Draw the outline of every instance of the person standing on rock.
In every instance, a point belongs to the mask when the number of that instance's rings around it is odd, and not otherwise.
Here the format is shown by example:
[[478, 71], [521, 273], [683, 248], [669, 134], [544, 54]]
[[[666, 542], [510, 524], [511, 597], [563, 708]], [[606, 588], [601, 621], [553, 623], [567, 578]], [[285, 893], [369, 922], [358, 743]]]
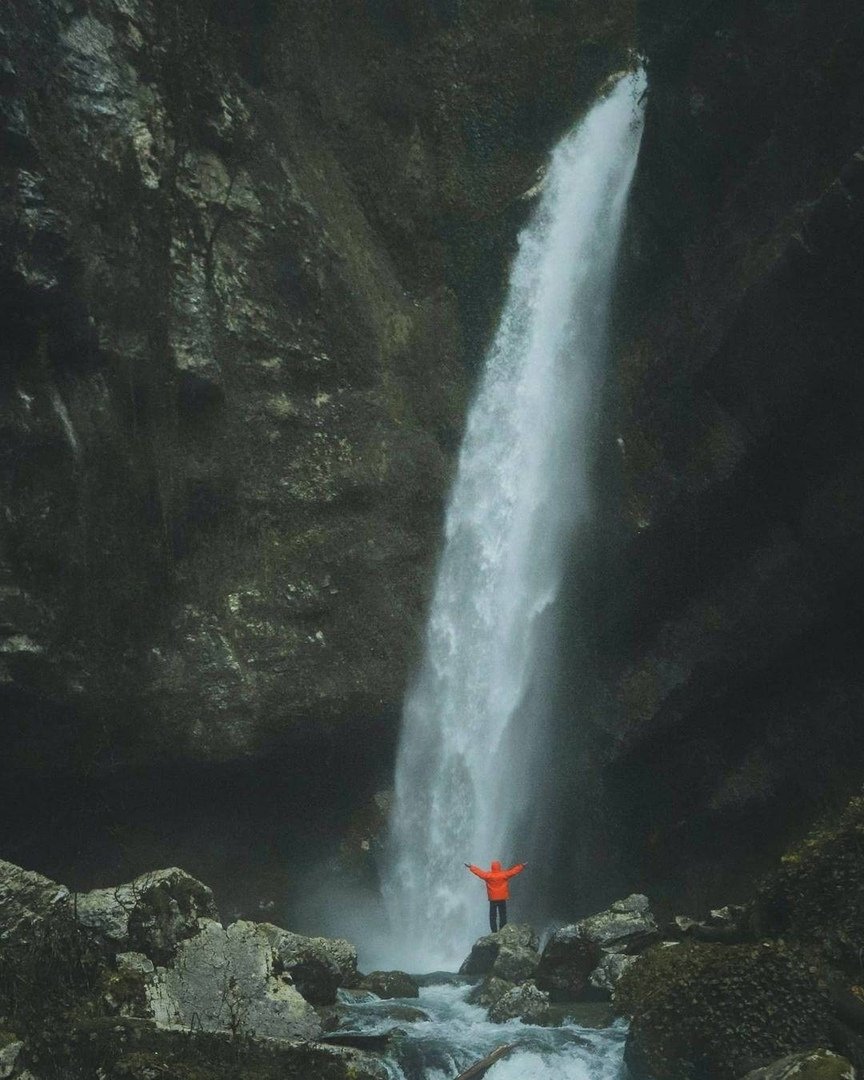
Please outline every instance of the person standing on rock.
[[472, 864], [464, 864], [466, 868], [486, 882], [487, 895], [490, 903], [489, 915], [491, 931], [495, 933], [507, 924], [507, 901], [509, 897], [509, 879], [522, 872], [526, 868], [527, 863], [517, 864], [507, 870], [503, 869], [500, 861], [493, 861], [488, 872]]

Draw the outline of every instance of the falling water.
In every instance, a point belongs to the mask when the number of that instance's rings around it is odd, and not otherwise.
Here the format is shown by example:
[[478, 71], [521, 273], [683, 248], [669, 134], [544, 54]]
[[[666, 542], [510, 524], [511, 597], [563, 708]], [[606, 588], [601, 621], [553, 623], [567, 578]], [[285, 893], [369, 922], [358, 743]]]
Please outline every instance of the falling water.
[[645, 84], [643, 74], [624, 76], [555, 149], [533, 217], [521, 236], [504, 309], [469, 418], [446, 517], [445, 542], [427, 626], [424, 661], [405, 704], [385, 894], [391, 926], [388, 960], [415, 970], [449, 967], [462, 958], [483, 914], [483, 889], [461, 864], [528, 858], [518, 839], [526, 837], [543, 767], [549, 704], [543, 688], [549, 633], [569, 542], [590, 511], [587, 473], [596, 385], [605, 346], [607, 310], [626, 200], [641, 134], [638, 100]]

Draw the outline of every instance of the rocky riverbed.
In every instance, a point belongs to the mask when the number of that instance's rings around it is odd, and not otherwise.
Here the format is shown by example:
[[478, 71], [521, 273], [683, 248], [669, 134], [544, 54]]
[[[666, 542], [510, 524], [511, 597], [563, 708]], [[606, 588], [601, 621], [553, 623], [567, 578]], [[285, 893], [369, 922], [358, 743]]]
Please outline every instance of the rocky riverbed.
[[165, 1075], [218, 1080], [232, 1076], [379, 1079], [455, 1075], [502, 1044], [513, 1047], [488, 1075], [617, 1077], [625, 1063], [636, 1080], [736, 1080], [752, 1073], [755, 1080], [849, 1080], [864, 1064], [864, 992], [860, 988], [864, 933], [864, 798], [858, 798], [784, 856], [745, 905], [716, 908], [703, 917], [660, 918], [644, 895], [630, 895], [601, 912], [539, 935], [530, 925], [510, 925], [475, 942], [458, 973], [420, 976], [398, 971], [358, 972], [356, 947], [345, 940], [303, 936], [274, 925], [240, 920], [222, 925], [210, 889], [178, 868], [155, 871], [126, 884], [80, 893], [11, 863], [0, 863], [0, 1066], [4, 1080], [74, 1080], [95, 1075], [147, 1080]]

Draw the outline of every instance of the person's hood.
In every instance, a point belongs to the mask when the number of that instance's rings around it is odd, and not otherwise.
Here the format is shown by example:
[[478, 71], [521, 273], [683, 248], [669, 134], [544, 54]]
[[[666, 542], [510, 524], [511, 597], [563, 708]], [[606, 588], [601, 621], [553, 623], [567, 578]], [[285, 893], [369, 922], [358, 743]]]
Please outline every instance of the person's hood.
[[491, 863], [491, 870], [494, 872], [500, 871], [502, 868], [501, 862], [496, 860]]

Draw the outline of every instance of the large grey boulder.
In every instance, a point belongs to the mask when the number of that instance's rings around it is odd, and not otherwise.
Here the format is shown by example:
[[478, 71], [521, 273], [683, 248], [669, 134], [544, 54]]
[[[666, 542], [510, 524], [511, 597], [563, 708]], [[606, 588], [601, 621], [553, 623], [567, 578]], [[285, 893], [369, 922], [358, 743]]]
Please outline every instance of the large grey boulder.
[[648, 898], [638, 893], [611, 904], [609, 909], [582, 920], [577, 924], [583, 938], [595, 942], [600, 948], [612, 951], [635, 954], [659, 939], [659, 929], [650, 908]]
[[0, 860], [0, 945], [25, 944], [41, 932], [47, 923], [62, 915], [68, 917], [71, 908], [69, 889], [35, 872], [26, 870], [12, 863]]
[[[500, 931], [486, 935], [478, 939], [473, 946], [469, 955], [459, 968], [460, 974], [471, 975], [487, 975], [491, 973], [497, 959], [502, 950], [509, 950], [524, 958], [526, 950], [536, 952], [540, 941], [535, 930], [529, 924], [509, 924]], [[503, 978], [508, 976], [498, 975]]]
[[576, 999], [591, 988], [610, 993], [627, 964], [610, 956], [631, 956], [639, 953], [659, 939], [659, 931], [647, 898], [638, 893], [612, 904], [609, 909], [557, 930], [551, 937], [543, 951], [537, 973], [537, 983], [540, 988], [549, 991], [555, 1001]]
[[157, 968], [147, 985], [147, 1002], [157, 1025], [169, 1028], [199, 1028], [206, 1031], [229, 1031], [233, 1033], [304, 1040], [315, 1039], [321, 1033], [321, 1021], [313, 1008], [290, 982], [287, 975], [279, 973], [278, 955], [274, 943], [274, 927], [242, 921], [235, 922], [225, 929], [215, 920], [200, 920], [198, 933], [179, 944], [172, 966]]
[[523, 1023], [546, 1026], [553, 1022], [550, 1012], [550, 998], [548, 993], [538, 989], [535, 983], [527, 982], [509, 990], [492, 1005], [488, 1012], [489, 1019], [494, 1022], [501, 1023], [514, 1019], [520, 1019]]
[[817, 1049], [787, 1055], [769, 1065], [752, 1071], [746, 1074], [743, 1080], [855, 1080], [856, 1072], [851, 1063], [845, 1058], [827, 1049]]
[[549, 992], [553, 1001], [576, 1000], [586, 989], [591, 974], [601, 959], [601, 952], [597, 943], [583, 937], [578, 923], [560, 928], [549, 939], [541, 956], [536, 979], [538, 987]]
[[281, 970], [288, 974], [299, 992], [310, 1002], [317, 1005], [327, 1005], [335, 1003], [337, 989], [341, 986], [353, 986], [358, 980], [356, 947], [344, 939], [329, 939], [321, 937], [307, 937], [279, 929], [275, 939], [275, 950]]
[[75, 896], [75, 911], [78, 921], [96, 940], [119, 952], [140, 952], [159, 964], [168, 962], [179, 942], [198, 932], [198, 919], [219, 919], [212, 892], [208, 887], [181, 869], [173, 867], [158, 870], [142, 875], [131, 882], [114, 887], [94, 890]]

